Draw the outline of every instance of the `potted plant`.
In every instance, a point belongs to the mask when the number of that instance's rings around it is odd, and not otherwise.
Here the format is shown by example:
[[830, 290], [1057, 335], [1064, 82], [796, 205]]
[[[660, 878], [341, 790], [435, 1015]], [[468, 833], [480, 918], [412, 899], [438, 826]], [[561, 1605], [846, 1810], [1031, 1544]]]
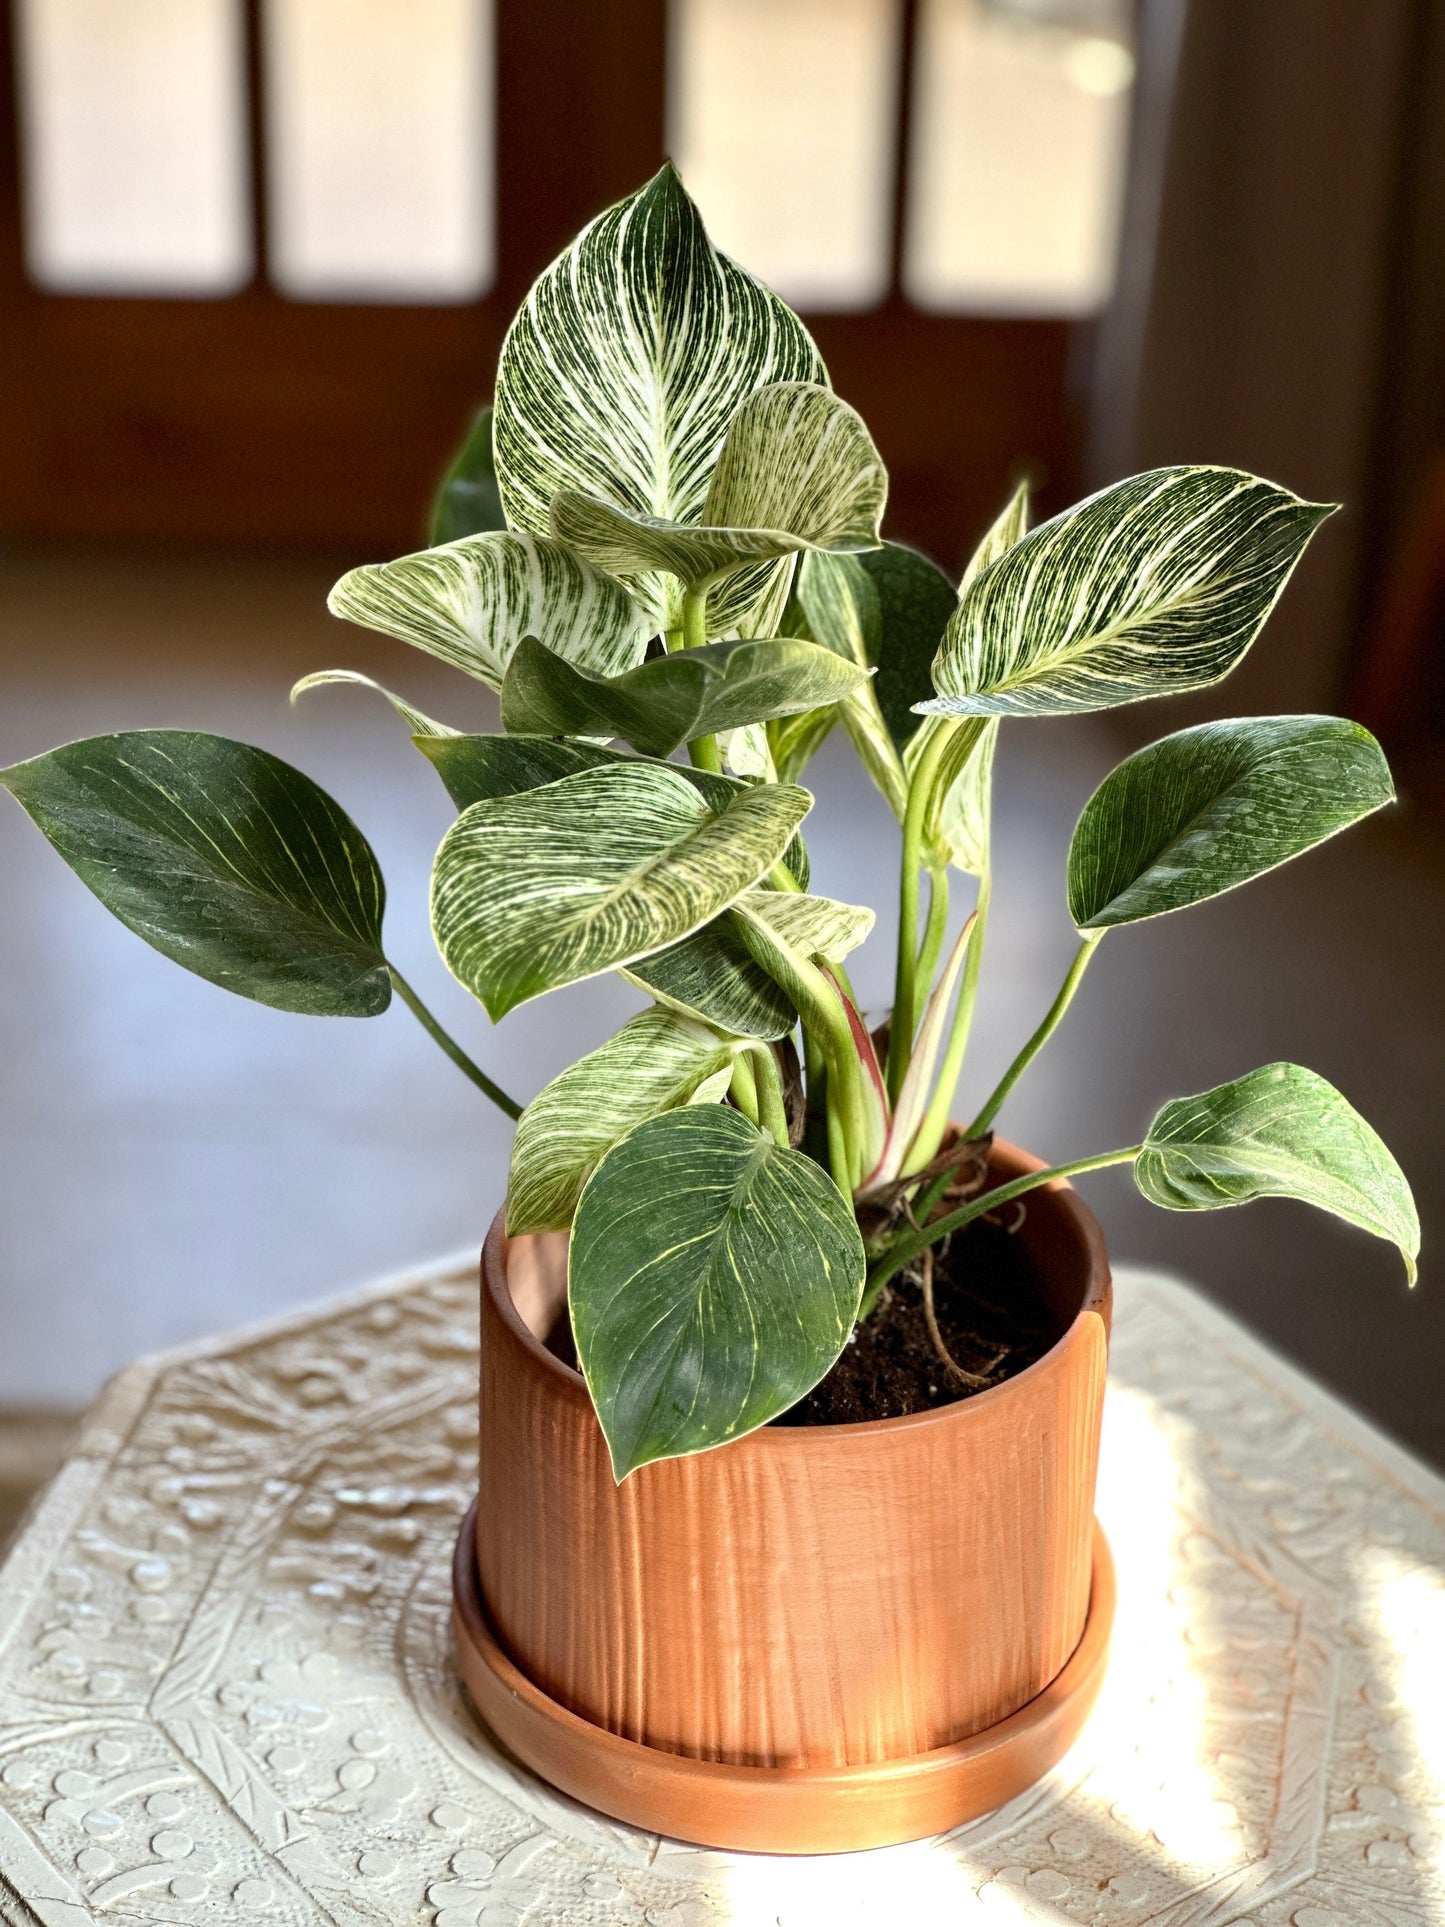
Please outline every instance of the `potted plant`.
[[[1126, 479], [1032, 530], [1021, 489], [985, 536], [960, 585], [880, 532], [887, 476], [862, 419], [838, 396], [800, 319], [713, 246], [669, 167], [591, 225], [534, 286], [503, 344], [494, 397], [442, 491], [433, 548], [344, 576], [332, 610], [430, 652], [500, 693], [502, 734], [464, 734], [386, 693], [459, 809], [435, 857], [430, 908], [441, 956], [496, 1022], [525, 1000], [615, 970], [645, 994], [645, 1009], [521, 1108], [444, 1032], [382, 948], [383, 881], [361, 830], [305, 776], [257, 748], [194, 732], [141, 731], [66, 745], [0, 776], [89, 888], [147, 942], [206, 978], [280, 1009], [367, 1017], [399, 995], [460, 1067], [518, 1122], [505, 1203], [484, 1253], [481, 1500], [458, 1546], [456, 1631], [464, 1678], [500, 1737], [557, 1784], [623, 1818], [712, 1844], [794, 1850], [861, 1846], [935, 1831], [1016, 1793], [1062, 1753], [1094, 1697], [1107, 1644], [1112, 1578], [1091, 1515], [1110, 1293], [1102, 1238], [1068, 1179], [1126, 1162], [1145, 1196], [1169, 1210], [1215, 1209], [1264, 1195], [1300, 1197], [1399, 1245], [1413, 1278], [1419, 1230], [1407, 1183], [1377, 1135], [1320, 1076], [1274, 1063], [1165, 1106], [1135, 1141], [1047, 1167], [992, 1135], [1003, 1102], [1057, 1026], [1106, 933], [1240, 886], [1392, 800], [1388, 768], [1366, 731], [1331, 716], [1252, 717], [1181, 730], [1125, 759], [1085, 804], [1068, 851], [1068, 904], [1080, 945], [1059, 994], [992, 1094], [952, 1122], [989, 921], [991, 760], [1002, 721], [1093, 710], [1214, 684], [1242, 658], [1326, 511], [1269, 482], [1221, 467], [1177, 466]], [[902, 826], [893, 1008], [869, 1028], [845, 967], [875, 913], [810, 888], [806, 762], [840, 723]], [[970, 880], [973, 911], [948, 942], [952, 873]]]

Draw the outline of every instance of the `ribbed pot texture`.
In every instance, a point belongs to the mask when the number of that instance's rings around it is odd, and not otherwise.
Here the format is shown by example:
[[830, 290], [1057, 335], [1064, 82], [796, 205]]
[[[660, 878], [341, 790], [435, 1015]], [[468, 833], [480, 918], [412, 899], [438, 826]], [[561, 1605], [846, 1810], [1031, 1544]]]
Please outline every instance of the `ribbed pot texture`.
[[[832, 1768], [898, 1760], [959, 1742], [1005, 1719], [1054, 1681], [1080, 1640], [1089, 1606], [1093, 1507], [1110, 1304], [1108, 1263], [1097, 1221], [1065, 1183], [1030, 1193], [1018, 1235], [1067, 1330], [1045, 1357], [1006, 1383], [942, 1409], [897, 1420], [813, 1428], [767, 1427], [713, 1452], [648, 1465], [617, 1487], [583, 1380], [541, 1343], [565, 1305], [565, 1236], [506, 1238], [497, 1219], [483, 1261], [480, 1488], [475, 1541], [482, 1605], [500, 1646], [543, 1694], [605, 1731], [686, 1758], [754, 1766]], [[993, 1156], [995, 1182], [1038, 1167], [1038, 1161], [999, 1143]]]

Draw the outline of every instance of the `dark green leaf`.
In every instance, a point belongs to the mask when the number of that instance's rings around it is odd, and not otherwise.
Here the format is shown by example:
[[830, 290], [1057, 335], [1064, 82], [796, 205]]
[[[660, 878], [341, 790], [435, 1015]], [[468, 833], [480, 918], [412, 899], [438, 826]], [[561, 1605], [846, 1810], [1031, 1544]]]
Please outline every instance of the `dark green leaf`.
[[1209, 723], [1176, 733], [1130, 756], [1102, 782], [1078, 819], [1069, 854], [1068, 885], [1070, 912], [1081, 929], [1101, 929], [1163, 914], [1225, 892], [1295, 857], [1394, 799], [1386, 760], [1369, 732], [1351, 722], [1324, 716], [1281, 716]]
[[808, 709], [841, 696], [865, 678], [866, 672], [816, 645], [791, 638], [749, 639], [715, 643], [648, 660], [619, 676], [603, 678], [569, 664], [533, 638], [525, 638], [513, 653], [502, 687], [502, 716], [508, 732], [622, 737], [649, 756], [666, 757], [682, 743], [702, 735]]
[[958, 596], [948, 577], [929, 558], [902, 544], [889, 542], [856, 558], [874, 590], [877, 608], [875, 639], [868, 661], [876, 665], [875, 689], [882, 714], [900, 754], [921, 723], [912, 706], [933, 696], [932, 664], [946, 625], [958, 605]]
[[500, 531], [507, 528], [494, 468], [492, 440], [493, 409], [490, 403], [478, 412], [467, 438], [441, 486], [434, 505], [429, 536], [430, 545], [437, 546], [477, 533]]
[[1407, 1181], [1389, 1150], [1369, 1125], [1325, 1079], [1296, 1064], [1274, 1063], [1202, 1094], [1168, 1103], [1156, 1116], [1134, 1166], [1135, 1181], [1145, 1197], [1166, 1209], [1195, 1210], [1234, 1206], [1268, 1195], [1306, 1201], [1399, 1246], [1413, 1283], [1420, 1241], [1419, 1221]]
[[[684, 940], [627, 967], [619, 973], [674, 1011], [699, 1018], [725, 1033], [777, 1041], [794, 1029], [798, 1015], [782, 987], [753, 959], [729, 910]], [[795, 837], [792, 850], [801, 846], [801, 839]]]
[[851, 1206], [812, 1158], [777, 1144], [734, 1110], [717, 1106], [672, 1110], [643, 1124], [607, 1153], [584, 1189], [572, 1232], [568, 1296], [579, 1356], [619, 1482], [643, 1464], [714, 1447], [747, 1434], [794, 1404], [824, 1376], [846, 1343], [859, 1307], [866, 1260]]
[[2, 771], [0, 777], [69, 865], [117, 918], [160, 952], [205, 979], [271, 1007], [306, 1014], [372, 1016], [388, 1007], [392, 986], [380, 943], [385, 885], [366, 839], [337, 804], [305, 775], [263, 750], [213, 735], [157, 729], [78, 741]]

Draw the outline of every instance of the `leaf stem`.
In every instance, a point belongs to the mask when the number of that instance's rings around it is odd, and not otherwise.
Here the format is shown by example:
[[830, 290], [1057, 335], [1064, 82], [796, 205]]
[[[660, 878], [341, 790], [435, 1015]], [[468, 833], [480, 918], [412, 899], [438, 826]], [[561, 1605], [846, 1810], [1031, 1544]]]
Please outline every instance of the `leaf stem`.
[[778, 1145], [786, 1149], [790, 1141], [781, 1075], [775, 1051], [771, 1045], [760, 1042], [750, 1047], [748, 1054], [756, 1073], [757, 1120], [761, 1126], [769, 1131]]
[[[684, 589], [681, 617], [681, 645], [685, 650], [705, 646], [707, 639], [706, 620], [707, 586]], [[689, 757], [693, 766], [717, 774], [723, 773], [722, 758], [715, 735], [705, 734], [687, 743]]]
[[991, 901], [991, 870], [986, 870], [980, 878], [974, 914], [974, 924], [948, 1040], [932, 1098], [917, 1131], [904, 1164], [904, 1175], [923, 1169], [936, 1155], [946, 1134], [968, 1043], [980, 979], [983, 945]]
[[749, 1052], [743, 1051], [734, 1058], [729, 1093], [741, 1114], [755, 1125], [760, 1122], [757, 1085]]
[[924, 1250], [986, 1213], [1050, 1182], [1137, 1159], [1143, 1147], [1141, 1143], [1026, 1174], [997, 1188], [986, 1191], [940, 1219], [902, 1235], [875, 1264], [868, 1278], [860, 1308], [860, 1321], [871, 1312], [884, 1286]]
[[896, 1100], [911, 1054], [921, 1000], [917, 993], [919, 883], [922, 866], [923, 835], [934, 779], [952, 732], [942, 728], [935, 733], [911, 775], [903, 827], [903, 843], [900, 874], [900, 903], [895, 988], [886, 1076], [890, 1097]]
[[946, 931], [949, 902], [949, 880], [946, 868], [929, 868], [929, 905], [923, 938], [918, 957], [915, 980], [920, 1002], [924, 1002], [932, 985]]
[[418, 1020], [446, 1054], [482, 1092], [509, 1117], [515, 1120], [521, 1116], [523, 1108], [488, 1077], [441, 1025], [395, 966], [389, 962], [387, 966], [394, 988]]
[[965, 1134], [970, 1138], [981, 1136], [990, 1128], [995, 1117], [1021, 1075], [1055, 1030], [1071, 1002], [1091, 958], [1104, 934], [1102, 930], [1085, 934], [1056, 998], [1038, 1027], [1019, 1052]]

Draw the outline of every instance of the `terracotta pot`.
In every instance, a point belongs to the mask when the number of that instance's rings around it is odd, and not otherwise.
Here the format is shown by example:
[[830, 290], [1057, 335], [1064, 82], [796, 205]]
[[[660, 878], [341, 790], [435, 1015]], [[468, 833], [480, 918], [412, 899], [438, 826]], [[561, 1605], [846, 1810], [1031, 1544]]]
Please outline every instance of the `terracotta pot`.
[[[1045, 1357], [1006, 1383], [943, 1409], [894, 1420], [816, 1428], [767, 1427], [716, 1451], [645, 1466], [618, 1488], [582, 1378], [542, 1344], [565, 1309], [565, 1235], [506, 1240], [498, 1218], [483, 1252], [480, 1499], [459, 1544], [454, 1622], [461, 1673], [482, 1715], [512, 1751], [563, 1790], [627, 1822], [706, 1845], [781, 1852], [840, 1851], [920, 1837], [984, 1813], [1033, 1783], [1069, 1746], [1098, 1692], [1112, 1613], [1112, 1573], [1092, 1516], [1110, 1301], [1107, 1257], [1096, 1220], [1066, 1183], [1031, 1193], [1019, 1237], [1067, 1330]], [[1040, 1165], [1001, 1143], [994, 1148], [995, 1182]]]

